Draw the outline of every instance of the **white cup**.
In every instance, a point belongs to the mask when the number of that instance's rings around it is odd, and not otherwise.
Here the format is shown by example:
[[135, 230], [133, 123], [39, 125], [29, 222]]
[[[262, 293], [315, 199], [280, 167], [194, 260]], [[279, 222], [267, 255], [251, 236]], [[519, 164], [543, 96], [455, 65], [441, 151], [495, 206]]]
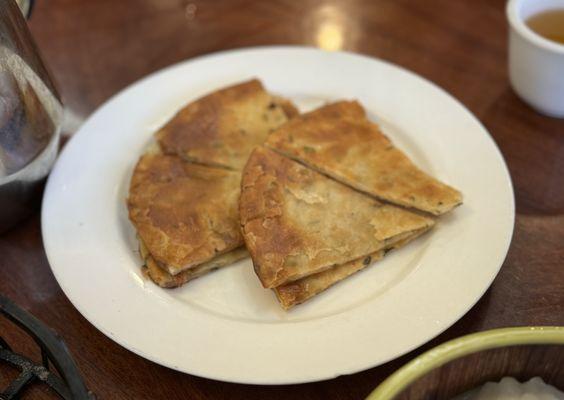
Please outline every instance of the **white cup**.
[[511, 84], [516, 93], [526, 102], [541, 113], [555, 117], [564, 118], [564, 45], [544, 38], [529, 28], [525, 22], [530, 17], [541, 12], [553, 9], [564, 9], [564, 0], [510, 0], [507, 4], [506, 11], [510, 26], [509, 41], [509, 75]]

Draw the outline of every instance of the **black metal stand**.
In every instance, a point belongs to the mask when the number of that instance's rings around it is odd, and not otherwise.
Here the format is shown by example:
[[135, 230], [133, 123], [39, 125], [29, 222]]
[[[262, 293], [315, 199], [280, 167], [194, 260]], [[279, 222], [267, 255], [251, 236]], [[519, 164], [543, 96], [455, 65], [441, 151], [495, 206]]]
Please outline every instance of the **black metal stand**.
[[[7, 386], [0, 394], [0, 400], [9, 400], [16, 399], [25, 389], [27, 385], [36, 380], [42, 381], [53, 389], [64, 400], [94, 400], [95, 396], [88, 391], [66, 345], [59, 335], [9, 300], [0, 294], [0, 313], [13, 322], [33, 338], [41, 350], [42, 360], [41, 364], [37, 364], [28, 358], [13, 352], [7, 342], [0, 336], [0, 362], [5, 362], [17, 368], [21, 371], [18, 377]], [[59, 375], [49, 369], [50, 365], [54, 366]]]

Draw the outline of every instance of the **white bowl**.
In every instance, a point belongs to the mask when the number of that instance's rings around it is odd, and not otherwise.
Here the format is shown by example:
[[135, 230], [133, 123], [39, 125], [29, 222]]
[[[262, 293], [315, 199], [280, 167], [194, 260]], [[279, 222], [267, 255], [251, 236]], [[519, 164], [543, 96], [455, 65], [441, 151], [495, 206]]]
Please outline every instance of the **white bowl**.
[[555, 117], [564, 118], [564, 45], [544, 38], [528, 27], [525, 22], [530, 17], [541, 12], [553, 9], [564, 9], [564, 0], [509, 0], [506, 10], [510, 27], [509, 38], [509, 76], [512, 87], [521, 98], [536, 110], [544, 114]]

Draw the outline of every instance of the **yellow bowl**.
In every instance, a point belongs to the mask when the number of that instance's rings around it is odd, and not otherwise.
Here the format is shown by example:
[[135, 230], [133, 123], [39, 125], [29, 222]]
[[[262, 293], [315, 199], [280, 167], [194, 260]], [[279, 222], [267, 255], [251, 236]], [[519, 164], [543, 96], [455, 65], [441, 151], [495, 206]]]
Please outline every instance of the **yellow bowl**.
[[467, 335], [442, 344], [414, 359], [389, 377], [368, 396], [367, 400], [449, 399], [490, 381], [498, 381], [505, 376], [512, 376], [522, 381], [539, 375], [545, 382], [564, 390], [564, 327], [519, 327], [498, 329]]

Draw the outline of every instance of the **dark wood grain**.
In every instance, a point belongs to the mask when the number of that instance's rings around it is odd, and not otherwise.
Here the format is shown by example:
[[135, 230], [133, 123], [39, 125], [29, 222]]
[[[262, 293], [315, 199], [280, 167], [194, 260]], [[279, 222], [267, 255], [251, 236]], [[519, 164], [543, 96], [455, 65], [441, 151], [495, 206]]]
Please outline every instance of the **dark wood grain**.
[[[252, 386], [222, 383], [178, 373], [145, 360], [122, 348], [99, 332], [83, 318], [62, 293], [49, 268], [43, 248], [38, 213], [0, 238], [0, 291], [50, 325], [64, 337], [86, 379], [88, 386], [102, 399], [361, 399], [388, 375], [425, 349], [463, 334], [498, 327], [536, 324], [564, 326], [564, 122], [539, 115], [517, 98], [508, 85], [506, 69], [507, 28], [504, 15], [505, 0], [420, 0], [276, 1], [214, 0], [190, 2], [182, 0], [38, 0], [29, 25], [68, 107], [80, 118], [86, 117], [111, 95], [143, 76], [173, 63], [206, 53], [232, 48], [271, 44], [297, 44], [316, 45], [320, 25], [331, 20], [343, 28], [342, 48], [388, 60], [408, 68], [440, 85], [464, 103], [488, 128], [506, 158], [514, 182], [517, 205], [517, 217], [513, 241], [502, 270], [487, 293], [468, 314], [439, 337], [417, 350], [388, 364], [353, 375], [319, 383], [278, 387]], [[38, 391], [32, 398], [49, 398], [46, 391]], [[2, 335], [10, 328], [0, 324]]]

